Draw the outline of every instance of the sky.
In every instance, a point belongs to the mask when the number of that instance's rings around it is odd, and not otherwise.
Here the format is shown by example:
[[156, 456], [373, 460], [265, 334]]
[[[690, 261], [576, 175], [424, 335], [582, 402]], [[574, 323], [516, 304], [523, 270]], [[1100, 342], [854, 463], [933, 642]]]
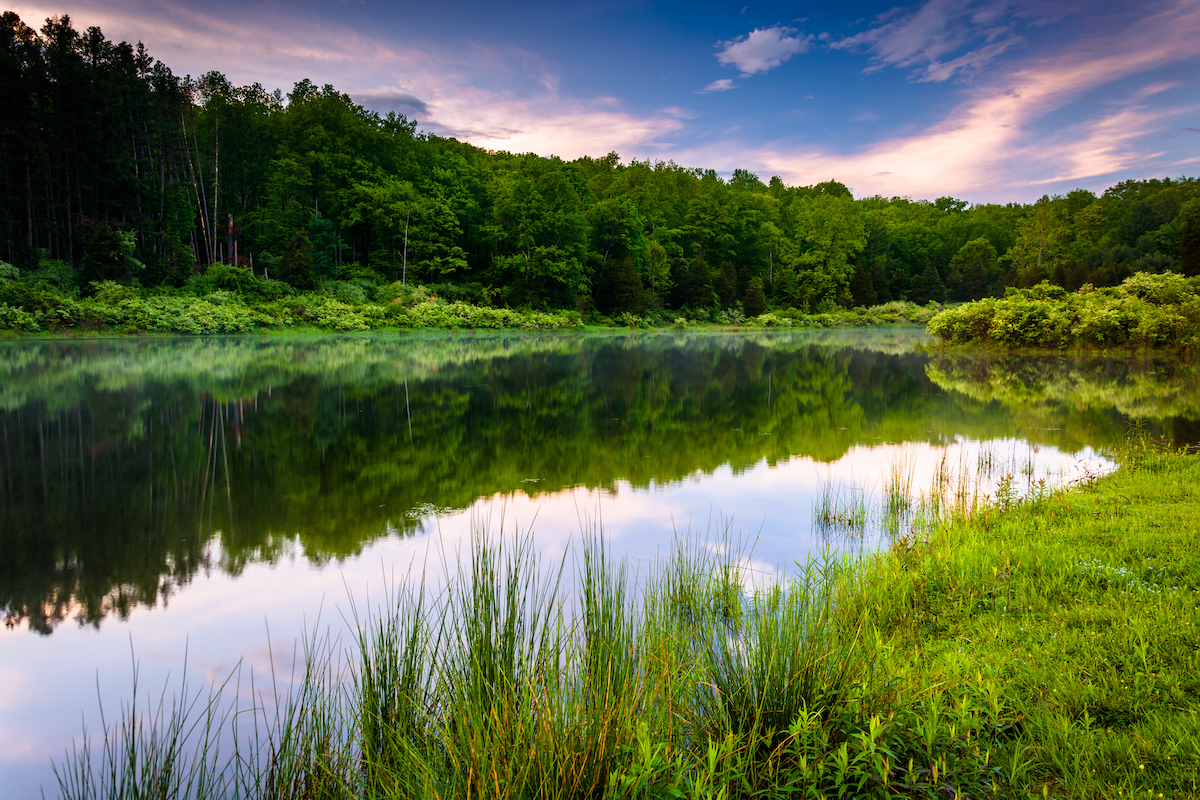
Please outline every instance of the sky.
[[795, 186], [840, 179], [858, 196], [956, 197], [976, 202], [1027, 202], [1080, 187], [1099, 191], [1121, 180], [1200, 174], [1200, 0], [1049, 0], [930, 0], [904, 5], [864, 2], [639, 2], [631, 0], [511, 4], [470, 0], [387, 2], [380, 0], [39, 0], [4, 3], [35, 28], [48, 16], [68, 14], [78, 29], [98, 24], [111, 40], [141, 41], [178, 75], [220, 70], [235, 83], [287, 89], [302, 78], [333, 85], [370, 109], [403, 113], [423, 131], [465, 140], [484, 148], [573, 158], [617, 152], [623, 160], [665, 160], [728, 174], [739, 167]]

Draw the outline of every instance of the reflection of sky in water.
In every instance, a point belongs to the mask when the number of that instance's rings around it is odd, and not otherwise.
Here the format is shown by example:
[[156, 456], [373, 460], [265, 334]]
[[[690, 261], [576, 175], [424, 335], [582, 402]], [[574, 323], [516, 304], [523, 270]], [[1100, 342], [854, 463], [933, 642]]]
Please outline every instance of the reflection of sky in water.
[[[72, 737], [79, 738], [81, 712], [93, 736], [99, 731], [98, 693], [111, 721], [118, 704], [130, 696], [133, 656], [140, 662], [140, 695], [157, 697], [164, 685], [177, 686], [185, 652], [194, 687], [225, 679], [240, 661], [253, 669], [260, 688], [270, 679], [271, 660], [286, 676], [303, 635], [318, 627], [342, 632], [349, 611], [348, 594], [377, 603], [384, 580], [440, 576], [445, 562], [470, 546], [472, 526], [483, 522], [491, 531], [531, 531], [544, 564], [555, 564], [582, 532], [599, 520], [613, 553], [627, 558], [635, 574], [641, 565], [670, 553], [678, 536], [717, 537], [724, 531], [745, 545], [744, 580], [770, 579], [821, 547], [866, 547], [879, 537], [876, 517], [862, 539], [823, 536], [812, 524], [812, 513], [827, 487], [871, 497], [868, 507], [877, 507], [892, 464], [911, 466], [913, 495], [928, 491], [941, 464], [955, 483], [961, 479], [984, 495], [994, 494], [998, 478], [1009, 472], [1020, 490], [1042, 479], [1055, 486], [1109, 470], [1112, 465], [1089, 449], [1069, 455], [1049, 447], [1033, 448], [1014, 438], [981, 443], [964, 439], [941, 448], [923, 444], [858, 446], [830, 465], [798, 457], [772, 468], [763, 461], [736, 474], [728, 467], [641, 489], [619, 480], [610, 490], [575, 489], [531, 497], [522, 493], [480, 499], [466, 510], [423, 518], [424, 534], [405, 539], [391, 536], [376, 541], [355, 557], [321, 566], [310, 564], [297, 545], [275, 564], [250, 563], [238, 577], [218, 571], [199, 577], [157, 609], [136, 608], [125, 621], [111, 616], [97, 628], [63, 624], [50, 636], [32, 636], [21, 625], [0, 635], [0, 775], [7, 797], [38, 797], [38, 784], [51, 788], [50, 759], [60, 760]], [[530, 475], [531, 491], [540, 476]]]

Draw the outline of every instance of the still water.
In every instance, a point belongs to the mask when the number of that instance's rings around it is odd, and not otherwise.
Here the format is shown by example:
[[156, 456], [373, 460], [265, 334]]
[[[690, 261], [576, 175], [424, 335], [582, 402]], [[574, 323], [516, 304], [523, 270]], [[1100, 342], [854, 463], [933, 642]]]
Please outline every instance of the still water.
[[898, 464], [911, 474], [914, 495], [947, 470], [984, 493], [1005, 473], [1025, 487], [1066, 483], [1112, 467], [1103, 455], [1135, 426], [1183, 444], [1200, 438], [1200, 378], [1192, 365], [946, 355], [930, 348], [922, 331], [896, 330], [745, 334], [482, 335], [478, 334], [0, 342], [0, 604], [0, 785], [11, 798], [54, 794], [51, 767], [86, 725], [93, 732], [130, 696], [136, 660], [140, 693], [157, 693], [185, 671], [196, 680], [222, 681], [238, 665], [261, 676], [290, 663], [303, 633], [343, 627], [348, 603], [407, 575], [441, 571], [476, 528], [529, 531], [547, 559], [560, 558], [582, 531], [599, 524], [613, 549], [635, 565], [668, 552], [678, 536], [724, 535], [746, 543], [745, 575], [772, 576], [817, 549], [877, 547], [885, 540], [873, 521], [856, 531], [831, 531], [814, 513], [826, 498], [873, 508]]

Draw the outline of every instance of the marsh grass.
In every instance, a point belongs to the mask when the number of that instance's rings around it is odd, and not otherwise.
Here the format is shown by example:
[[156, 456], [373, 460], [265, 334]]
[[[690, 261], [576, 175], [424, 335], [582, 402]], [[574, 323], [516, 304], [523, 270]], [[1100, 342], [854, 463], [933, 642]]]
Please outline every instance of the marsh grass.
[[[737, 542], [681, 538], [673, 551], [635, 575], [607, 551], [598, 530], [585, 535], [575, 560], [541, 564], [527, 535], [477, 533], [467, 552], [444, 559], [446, 583], [394, 583], [380, 606], [350, 606], [348, 647], [327, 636], [306, 639], [300, 676], [275, 682], [248, 707], [234, 678], [208, 695], [182, 688], [151, 707], [135, 699], [104, 732], [98, 753], [85, 740], [56, 769], [62, 798], [319, 797], [651, 798], [850, 797], [1197, 797], [1200, 772], [1200, 547], [1197, 543], [1200, 458], [1171, 452], [1155, 440], [1130, 438], [1121, 472], [1057, 492], [1036, 481], [1021, 492], [1019, 470], [1001, 474], [993, 497], [969, 486], [972, 471], [945, 458], [911, 509], [912, 523], [883, 550], [849, 558], [827, 551], [802, 563], [784, 580], [750, 586]], [[891, 482], [902, 486], [912, 469], [894, 465]]]
[[[247, 705], [235, 680], [229, 696], [179, 693], [186, 702], [161, 702], [153, 715], [137, 704], [124, 709], [95, 762], [86, 743], [55, 768], [63, 798], [551, 797], [691, 797], [824, 796], [854, 787], [859, 794], [897, 790], [930, 797], [947, 775], [984, 775], [988, 758], [955, 750], [955, 730], [993, 730], [1001, 717], [980, 722], [977, 711], [923, 714], [925, 700], [896, 687], [862, 598], [868, 593], [860, 563], [829, 552], [797, 565], [792, 578], [746, 589], [745, 554], [733, 543], [686, 540], [636, 578], [607, 552], [600, 536], [588, 537], [574, 566], [539, 564], [529, 536], [490, 537], [480, 532], [442, 589], [396, 582], [378, 608], [350, 605], [351, 645], [342, 649], [329, 635], [308, 637], [296, 680], [279, 678]], [[919, 716], [932, 734], [923, 746], [910, 722]], [[941, 770], [939, 781], [918, 778], [932, 769]]]
[[849, 485], [829, 479], [821, 479], [817, 500], [813, 505], [812, 514], [814, 528], [824, 537], [836, 534], [861, 534], [866, 528], [870, 516], [867, 496], [867, 492], [862, 488]]

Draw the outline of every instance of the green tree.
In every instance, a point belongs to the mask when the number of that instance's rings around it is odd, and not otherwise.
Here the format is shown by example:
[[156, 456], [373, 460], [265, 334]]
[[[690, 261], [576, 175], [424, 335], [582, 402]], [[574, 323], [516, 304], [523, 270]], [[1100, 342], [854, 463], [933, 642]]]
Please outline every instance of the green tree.
[[279, 273], [276, 277], [297, 289], [306, 290], [316, 289], [316, 267], [312, 257], [312, 245], [306, 228], [295, 231], [279, 260], [277, 268]]
[[89, 237], [87, 251], [81, 262], [81, 281], [85, 287], [93, 281], [114, 281], [127, 284], [135, 272], [144, 269], [144, 264], [134, 257], [135, 249], [134, 233], [130, 231], [122, 231], [109, 227], [100, 227]]
[[867, 240], [865, 224], [860, 209], [849, 196], [834, 192], [800, 199], [788, 209], [788, 219], [797, 251], [791, 262], [802, 295], [798, 298], [808, 306], [829, 306], [849, 297], [849, 280], [853, 271], [851, 259], [866, 246]]
[[652, 304], [656, 307], [661, 307], [664, 295], [671, 290], [671, 255], [659, 240], [650, 240], [647, 245], [646, 266], [646, 279]]
[[732, 262], [727, 260], [722, 262], [717, 276], [715, 288], [721, 304], [724, 308], [731, 308], [737, 298], [737, 276]]
[[745, 296], [743, 300], [743, 306], [744, 312], [747, 317], [755, 317], [764, 313], [766, 309], [766, 302], [762, 279], [756, 276], [750, 279]]
[[627, 255], [622, 261], [617, 273], [614, 283], [614, 313], [627, 312], [641, 316], [646, 306], [642, 282], [637, 267], [637, 262], [631, 255]]
[[1069, 233], [1061, 212], [1048, 196], [1043, 196], [1034, 206], [1027, 217], [1017, 225], [1017, 240], [1003, 258], [1011, 265], [1003, 281], [1007, 285], [1014, 285], [1023, 288], [1033, 286], [1052, 277], [1062, 262]]
[[909, 300], [915, 303], [923, 305], [932, 301], [943, 302], [945, 298], [945, 287], [942, 279], [932, 261], [928, 261], [924, 270], [913, 283], [909, 293]]
[[1183, 223], [1180, 253], [1180, 272], [1185, 275], [1192, 276], [1200, 276], [1200, 200], [1189, 202], [1181, 212]]
[[995, 247], [986, 239], [981, 237], [965, 244], [951, 260], [948, 281], [952, 298], [956, 300], [977, 300], [987, 295], [991, 284], [996, 278], [998, 271], [998, 257]]
[[685, 304], [695, 312], [701, 312], [711, 309], [714, 299], [712, 288], [712, 278], [708, 265], [701, 254], [697, 253], [692, 259], [687, 272], [685, 286]]

